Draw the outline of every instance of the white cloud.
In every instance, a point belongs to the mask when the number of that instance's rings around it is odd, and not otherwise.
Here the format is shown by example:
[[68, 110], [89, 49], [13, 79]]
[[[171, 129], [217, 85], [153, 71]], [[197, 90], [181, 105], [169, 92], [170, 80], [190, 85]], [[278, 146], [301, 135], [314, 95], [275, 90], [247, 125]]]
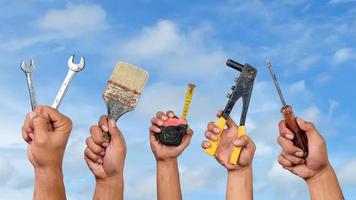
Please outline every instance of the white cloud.
[[309, 106], [311, 107], [307, 107], [302, 113], [302, 116], [304, 120], [309, 121], [314, 123], [318, 123], [320, 121], [322, 114], [321, 116], [321, 112], [320, 109], [316, 106]]
[[9, 159], [1, 156], [0, 159], [0, 184], [3, 185], [7, 183], [11, 177], [13, 173], [13, 167], [10, 162]]
[[305, 84], [305, 80], [301, 80], [296, 82], [295, 82], [290, 85], [288, 89], [288, 92], [294, 93], [298, 93], [305, 92], [306, 89]]
[[356, 159], [352, 159], [354, 160], [351, 160], [347, 163], [339, 170], [338, 169], [338, 173], [337, 173], [341, 183], [345, 185], [355, 185], [356, 187], [356, 175], [355, 171], [356, 167]]
[[182, 32], [176, 24], [168, 20], [160, 20], [158, 23], [151, 27], [145, 27], [141, 32], [126, 43], [121, 46], [118, 53], [125, 56], [128, 60], [134, 60], [147, 63], [153, 68], [158, 70], [166, 76], [173, 77], [180, 77], [203, 76], [215, 74], [219, 74], [225, 63], [227, 56], [225, 52], [220, 47], [212, 45], [213, 41], [208, 38], [212, 31], [208, 23], [204, 25], [187, 32]]
[[353, 54], [353, 50], [350, 48], [344, 48], [337, 50], [334, 54], [333, 58], [333, 62], [336, 64], [341, 64], [347, 61], [351, 58]]
[[288, 171], [284, 169], [279, 165], [277, 161], [275, 161], [272, 166], [272, 167], [268, 173], [268, 180], [272, 186], [272, 188], [268, 188], [275, 190], [275, 199], [281, 200], [284, 199], [288, 199], [292, 200], [303, 199], [303, 194], [306, 194], [306, 183], [300, 178]]
[[356, 2], [356, 0], [333, 0], [329, 1], [329, 4], [336, 4], [345, 3], [349, 3]]
[[52, 9], [48, 10], [45, 14], [36, 21], [36, 25], [40, 28], [46, 31], [53, 32], [65, 37], [70, 37], [91, 34], [94, 32], [99, 31], [106, 29], [108, 25], [106, 21], [106, 13], [104, 9], [100, 5], [92, 4], [78, 4], [80, 5], [67, 4], [66, 8], [62, 9]]
[[272, 154], [274, 149], [274, 146], [268, 144], [262, 141], [255, 141], [256, 149], [255, 156], [268, 156]]

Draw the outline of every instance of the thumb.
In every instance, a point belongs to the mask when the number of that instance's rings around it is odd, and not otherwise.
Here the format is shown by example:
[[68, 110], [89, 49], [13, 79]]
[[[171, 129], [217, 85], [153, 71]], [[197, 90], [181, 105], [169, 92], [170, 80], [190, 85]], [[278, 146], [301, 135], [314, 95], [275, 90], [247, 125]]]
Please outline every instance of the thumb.
[[48, 130], [48, 126], [49, 122], [50, 122], [48, 118], [47, 118], [43, 115], [41, 113], [37, 113], [37, 114], [33, 116], [31, 121], [31, 125], [34, 131], [35, 140], [38, 142], [45, 141], [48, 135], [47, 136]]
[[297, 116], [297, 120], [296, 118], [299, 127], [304, 131], [308, 133], [309, 135], [309, 133], [313, 133], [317, 132], [316, 129], [315, 125], [313, 123], [304, 121], [302, 118], [298, 117]]
[[108, 131], [110, 135], [112, 140], [119, 141], [120, 143], [124, 143], [124, 139], [121, 132], [116, 125], [116, 121], [114, 119], [110, 119], [108, 125], [109, 125], [108, 129], [110, 130]]
[[229, 118], [226, 120], [226, 126], [229, 128], [236, 128], [237, 130], [238, 126], [233, 120], [231, 117], [227, 117]]

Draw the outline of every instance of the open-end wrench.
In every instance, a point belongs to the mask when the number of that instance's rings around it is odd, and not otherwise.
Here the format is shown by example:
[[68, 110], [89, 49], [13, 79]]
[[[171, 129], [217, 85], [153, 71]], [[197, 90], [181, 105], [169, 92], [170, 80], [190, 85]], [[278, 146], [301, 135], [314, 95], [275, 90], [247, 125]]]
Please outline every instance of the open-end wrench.
[[68, 72], [60, 88], [54, 101], [52, 105], [52, 108], [57, 109], [60, 105], [63, 98], [75, 74], [80, 71], [85, 67], [85, 61], [83, 57], [81, 57], [79, 65], [74, 63], [73, 64], [74, 56], [73, 54], [72, 56], [70, 56], [67, 63], [68, 67]]
[[37, 104], [34, 87], [32, 77], [32, 72], [33, 72], [35, 68], [34, 61], [32, 58], [29, 64], [26, 64], [24, 60], [22, 60], [21, 64], [21, 68], [22, 70], [26, 75], [28, 87], [30, 98], [31, 103], [32, 111], [34, 111], [35, 107]]

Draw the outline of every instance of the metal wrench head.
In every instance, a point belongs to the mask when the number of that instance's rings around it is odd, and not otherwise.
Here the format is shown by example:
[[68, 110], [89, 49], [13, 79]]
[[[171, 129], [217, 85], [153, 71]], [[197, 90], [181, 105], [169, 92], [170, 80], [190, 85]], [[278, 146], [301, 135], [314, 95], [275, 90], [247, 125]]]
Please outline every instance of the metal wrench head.
[[76, 64], [72, 61], [74, 61], [74, 55], [73, 55], [69, 57], [67, 64], [68, 64], [68, 68], [73, 71], [78, 72], [82, 70], [85, 66], [85, 61], [83, 57], [81, 57], [80, 62], [79, 64]]
[[34, 71], [35, 67], [34, 61], [35, 60], [31, 59], [29, 64], [25, 63], [24, 59], [23, 61], [22, 59], [21, 65], [21, 69], [26, 73], [32, 73]]

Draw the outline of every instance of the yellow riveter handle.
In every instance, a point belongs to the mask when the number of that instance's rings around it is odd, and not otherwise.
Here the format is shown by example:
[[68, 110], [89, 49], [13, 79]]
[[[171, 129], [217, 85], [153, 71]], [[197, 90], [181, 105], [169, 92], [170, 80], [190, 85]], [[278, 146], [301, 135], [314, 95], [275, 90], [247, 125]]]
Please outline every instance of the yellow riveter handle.
[[226, 119], [222, 117], [220, 117], [218, 121], [218, 122], [215, 123], [215, 124], [220, 130], [221, 131], [217, 134], [217, 138], [219, 138], [215, 141], [209, 141], [211, 146], [205, 149], [205, 152], [210, 155], [215, 157], [216, 155], [216, 151], [220, 141], [220, 137], [222, 132], [224, 129], [226, 123]]
[[[234, 147], [232, 154], [230, 157], [230, 163], [236, 165], [239, 159], [240, 154], [241, 152], [241, 148], [243, 147]], [[244, 125], [240, 125], [238, 129], [237, 138], [238, 138], [246, 134], [246, 129]]]

